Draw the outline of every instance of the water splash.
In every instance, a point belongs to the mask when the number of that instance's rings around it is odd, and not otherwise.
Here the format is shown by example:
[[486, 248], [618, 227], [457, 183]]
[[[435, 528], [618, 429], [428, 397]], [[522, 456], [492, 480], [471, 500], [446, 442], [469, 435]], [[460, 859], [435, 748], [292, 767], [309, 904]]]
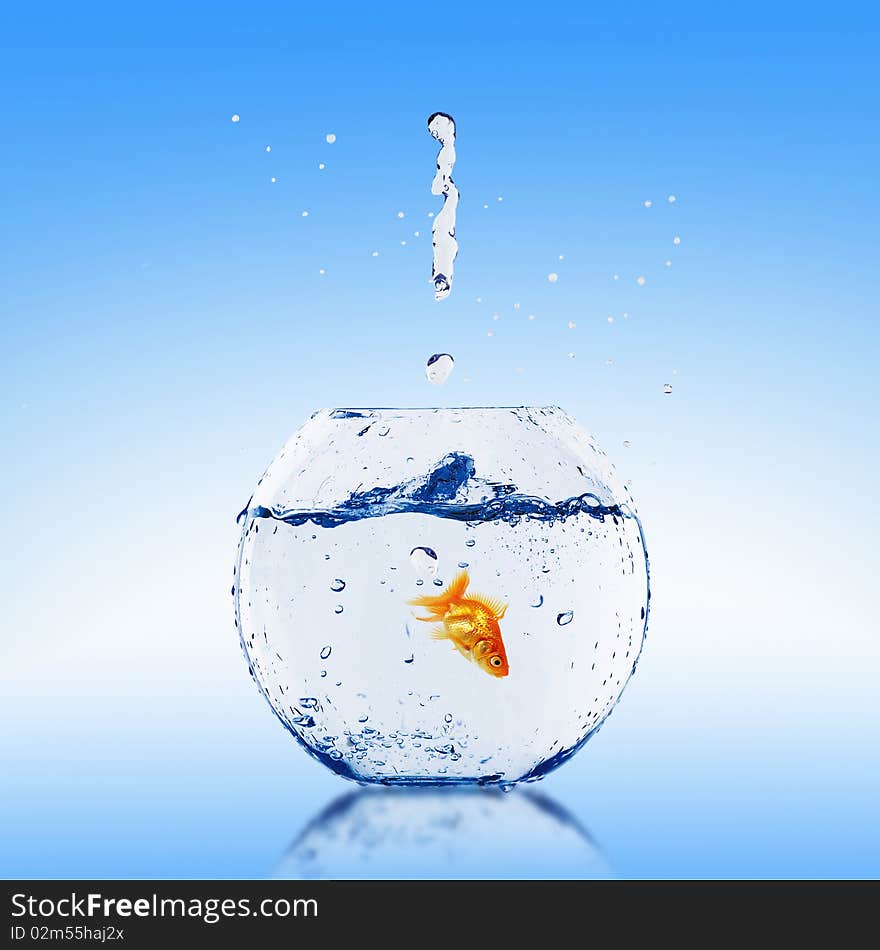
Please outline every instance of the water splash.
[[516, 525], [523, 519], [553, 523], [584, 513], [602, 523], [607, 518], [639, 519], [625, 504], [606, 504], [593, 491], [554, 502], [538, 497], [519, 493], [515, 485], [490, 481], [476, 477], [474, 460], [466, 454], [453, 452], [439, 461], [428, 474], [389, 488], [379, 487], [353, 493], [340, 505], [326, 509], [289, 509], [257, 505], [245, 510], [252, 519], [272, 519], [295, 527], [310, 522], [322, 528], [333, 528], [348, 523], [395, 514], [425, 514], [475, 525], [495, 521]]
[[444, 205], [433, 221], [433, 260], [432, 279], [434, 286], [435, 299], [439, 301], [449, 296], [452, 287], [454, 263], [458, 250], [458, 245], [455, 237], [456, 223], [456, 213], [459, 197], [459, 193], [451, 177], [456, 157], [455, 146], [455, 121], [447, 113], [435, 112], [428, 118], [428, 128], [431, 135], [442, 144], [437, 157], [437, 171], [431, 186], [432, 195], [444, 195]]

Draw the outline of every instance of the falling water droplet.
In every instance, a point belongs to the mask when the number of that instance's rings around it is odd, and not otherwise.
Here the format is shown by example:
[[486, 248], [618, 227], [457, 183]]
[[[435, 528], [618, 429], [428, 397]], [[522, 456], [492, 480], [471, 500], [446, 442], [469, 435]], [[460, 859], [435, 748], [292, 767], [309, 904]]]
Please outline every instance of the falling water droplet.
[[344, 580], [340, 578], [336, 578], [331, 582], [330, 587], [331, 591], [336, 592], [340, 592], [345, 589], [346, 584]]
[[452, 178], [453, 167], [456, 160], [455, 141], [455, 120], [445, 112], [432, 113], [428, 120], [428, 131], [441, 145], [436, 161], [436, 173], [431, 185], [431, 193], [436, 196], [443, 196], [443, 206], [433, 222], [433, 254], [432, 277], [435, 300], [442, 300], [449, 296], [452, 287], [454, 263], [458, 252], [458, 244], [456, 240], [456, 216], [459, 194]]
[[574, 612], [572, 611], [567, 611], [561, 613], [557, 615], [557, 622], [560, 626], [564, 626], [569, 624], [573, 620]]
[[426, 366], [426, 375], [429, 382], [435, 385], [440, 385], [444, 383], [451, 373], [454, 367], [454, 359], [449, 353], [435, 353], [428, 360]]

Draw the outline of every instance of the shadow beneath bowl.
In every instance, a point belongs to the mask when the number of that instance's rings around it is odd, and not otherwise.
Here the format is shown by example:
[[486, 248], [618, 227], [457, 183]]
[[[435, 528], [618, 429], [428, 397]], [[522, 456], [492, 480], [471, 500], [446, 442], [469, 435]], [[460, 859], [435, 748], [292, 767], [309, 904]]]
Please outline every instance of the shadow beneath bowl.
[[504, 879], [605, 878], [614, 876], [606, 857], [584, 828], [551, 797], [523, 789], [505, 793], [497, 789], [388, 789], [368, 788], [340, 796], [313, 818], [293, 841], [272, 876], [277, 879], [401, 879], [424, 878]]

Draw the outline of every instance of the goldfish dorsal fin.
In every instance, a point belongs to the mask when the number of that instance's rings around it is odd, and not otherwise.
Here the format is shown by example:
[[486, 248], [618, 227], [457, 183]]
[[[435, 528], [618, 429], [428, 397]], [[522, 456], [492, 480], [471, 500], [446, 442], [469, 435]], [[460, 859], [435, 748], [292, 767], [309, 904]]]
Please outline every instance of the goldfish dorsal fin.
[[470, 583], [470, 579], [467, 570], [461, 570], [454, 578], [445, 591], [443, 596], [451, 602], [462, 599], [462, 598]]
[[485, 596], [480, 594], [471, 594], [468, 599], [477, 602], [497, 619], [501, 619], [506, 612], [508, 605], [499, 599]]

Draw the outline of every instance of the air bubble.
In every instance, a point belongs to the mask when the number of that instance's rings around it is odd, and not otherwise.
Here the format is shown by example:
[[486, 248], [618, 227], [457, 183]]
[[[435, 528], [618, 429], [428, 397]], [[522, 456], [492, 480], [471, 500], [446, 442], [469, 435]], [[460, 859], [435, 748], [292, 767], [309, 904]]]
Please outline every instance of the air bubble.
[[336, 135], [333, 133], [329, 133], [325, 135], [325, 140], [328, 144], [332, 144], [336, 142]]
[[320, 659], [327, 659], [331, 654], [333, 648], [329, 645], [325, 645], [320, 652]]
[[673, 390], [671, 384], [666, 383], [668, 384], [664, 384], [663, 389], [663, 393], [667, 395], [671, 394]]
[[471, 538], [470, 538], [465, 541], [465, 545], [468, 547], [474, 547], [476, 543], [475, 539]]
[[240, 120], [240, 115], [236, 113], [232, 115], [231, 120], [234, 123], [238, 123]]
[[337, 604], [334, 609], [334, 613], [338, 615], [342, 613], [343, 613], [344, 609], [342, 605], [338, 604]]
[[552, 271], [547, 278], [549, 282], [554, 283], [558, 281], [558, 274]]
[[540, 595], [530, 603], [530, 606], [534, 608], [538, 608], [542, 606], [544, 601], [543, 595]]
[[410, 559], [413, 566], [417, 573], [423, 577], [432, 578], [436, 575], [438, 568], [438, 557], [436, 553], [432, 548], [419, 546], [412, 549], [410, 553]]
[[573, 620], [574, 612], [572, 611], [568, 611], [557, 614], [557, 621], [558, 625], [563, 626], [567, 625]]
[[336, 592], [340, 592], [345, 589], [345, 581], [340, 578], [336, 578], [331, 582], [330, 587], [331, 591]]

